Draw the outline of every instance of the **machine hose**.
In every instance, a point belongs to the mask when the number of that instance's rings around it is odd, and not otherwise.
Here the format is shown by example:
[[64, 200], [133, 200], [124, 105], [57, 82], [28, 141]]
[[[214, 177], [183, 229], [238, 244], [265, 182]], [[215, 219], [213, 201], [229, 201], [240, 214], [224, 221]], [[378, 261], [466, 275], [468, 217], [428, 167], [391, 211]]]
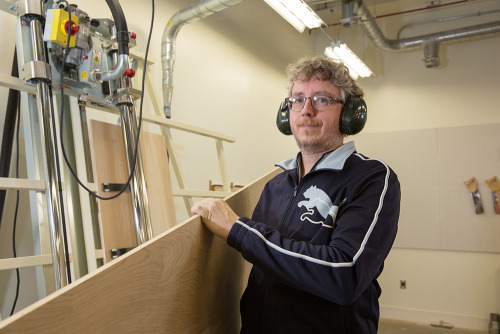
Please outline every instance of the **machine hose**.
[[118, 44], [118, 55], [124, 54], [129, 55], [129, 46], [128, 48], [129, 40], [129, 34], [125, 17], [122, 9], [120, 4], [119, 4], [118, 0], [106, 0], [112, 14], [116, 27], [117, 38]]

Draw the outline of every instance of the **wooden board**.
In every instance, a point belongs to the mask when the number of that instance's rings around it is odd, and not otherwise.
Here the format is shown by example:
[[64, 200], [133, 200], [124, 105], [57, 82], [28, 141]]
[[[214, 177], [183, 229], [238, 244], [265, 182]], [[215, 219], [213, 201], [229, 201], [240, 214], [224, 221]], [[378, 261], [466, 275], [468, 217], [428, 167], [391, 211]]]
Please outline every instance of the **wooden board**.
[[[143, 165], [150, 207], [151, 222], [154, 236], [158, 235], [176, 224], [172, 191], [166, 145], [163, 136], [141, 131], [140, 142], [143, 160]], [[123, 140], [123, 135], [120, 126], [93, 120], [91, 124], [92, 151], [99, 196], [110, 197], [118, 192], [103, 192], [102, 183], [125, 183], [129, 175]], [[100, 216], [101, 238], [106, 262], [111, 261], [111, 249], [118, 248], [126, 248], [138, 246], [134, 223], [130, 192], [125, 192], [116, 199], [104, 201], [98, 201]]]
[[[239, 300], [247, 279], [249, 267], [238, 252], [228, 246], [224, 240], [216, 237], [206, 229], [198, 216], [194, 216], [177, 226], [102, 267], [96, 271], [52, 294], [0, 323], [0, 334], [13, 333], [179, 333], [209, 334], [238, 333], [240, 327]], [[276, 169], [225, 199], [238, 215], [250, 216], [267, 181], [280, 171]]]
[[167, 149], [164, 136], [141, 131], [140, 143], [143, 157], [143, 164], [150, 208], [150, 213], [153, 232], [153, 236], [157, 236], [172, 227], [176, 225], [175, 207], [171, 182], [168, 156]]
[[[90, 129], [91, 135], [92, 159], [95, 170], [95, 178], [99, 195], [103, 197], [109, 197], [117, 193], [115, 192], [107, 193], [103, 191], [102, 183], [125, 183], [128, 176], [126, 157], [123, 142], [123, 136], [118, 126], [98, 121], [92, 120]], [[111, 248], [125, 248], [138, 246], [133, 221], [133, 215], [130, 192], [126, 191], [120, 196], [112, 200], [98, 200], [101, 239], [106, 263], [111, 260]]]

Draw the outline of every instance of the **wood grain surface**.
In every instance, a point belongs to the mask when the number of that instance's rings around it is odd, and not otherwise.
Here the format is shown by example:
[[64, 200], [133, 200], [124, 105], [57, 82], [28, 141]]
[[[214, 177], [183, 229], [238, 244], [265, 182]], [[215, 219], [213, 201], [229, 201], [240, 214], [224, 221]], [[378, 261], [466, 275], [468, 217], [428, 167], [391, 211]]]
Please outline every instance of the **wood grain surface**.
[[[143, 166], [150, 209], [151, 223], [154, 237], [176, 225], [174, 205], [166, 145], [163, 136], [142, 131], [140, 135], [140, 143], [143, 160]], [[118, 192], [103, 192], [103, 183], [113, 183], [126, 184], [129, 174], [125, 152], [123, 136], [120, 126], [93, 120], [91, 121], [92, 151], [99, 196], [110, 197]], [[114, 200], [98, 201], [99, 208], [101, 236], [106, 262], [111, 261], [111, 249], [137, 247], [137, 238], [134, 223], [132, 204], [130, 192], [126, 191]]]
[[146, 183], [147, 187], [153, 233], [154, 236], [161, 234], [169, 228], [174, 227], [176, 223], [175, 207], [167, 152], [167, 148], [164, 136], [141, 131], [140, 143], [143, 157], [143, 164]]
[[[243, 260], [240, 254], [206, 229], [198, 216], [194, 216], [90, 274], [54, 293], [0, 323], [0, 334], [11, 333], [212, 333], [238, 333], [240, 327], [239, 300], [247, 279], [250, 265]], [[280, 171], [275, 169], [258, 180], [228, 197], [227, 201], [239, 216], [250, 216], [267, 181]]]

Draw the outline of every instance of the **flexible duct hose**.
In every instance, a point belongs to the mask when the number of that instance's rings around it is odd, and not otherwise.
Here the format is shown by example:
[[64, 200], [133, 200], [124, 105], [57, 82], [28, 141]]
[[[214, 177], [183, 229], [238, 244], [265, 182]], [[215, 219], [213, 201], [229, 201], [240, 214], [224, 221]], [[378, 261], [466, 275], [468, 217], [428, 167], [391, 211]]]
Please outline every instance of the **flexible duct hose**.
[[122, 8], [117, 0], [106, 0], [112, 14], [116, 26], [118, 46], [118, 52], [120, 55], [123, 54], [129, 55], [129, 50], [128, 46], [129, 42], [129, 35], [126, 20]]
[[124, 14], [118, 0], [106, 0], [112, 14], [115, 23], [118, 46], [118, 62], [115, 69], [106, 72], [92, 71], [90, 75], [92, 80], [97, 81], [109, 81], [121, 77], [128, 67], [129, 43], [129, 34]]

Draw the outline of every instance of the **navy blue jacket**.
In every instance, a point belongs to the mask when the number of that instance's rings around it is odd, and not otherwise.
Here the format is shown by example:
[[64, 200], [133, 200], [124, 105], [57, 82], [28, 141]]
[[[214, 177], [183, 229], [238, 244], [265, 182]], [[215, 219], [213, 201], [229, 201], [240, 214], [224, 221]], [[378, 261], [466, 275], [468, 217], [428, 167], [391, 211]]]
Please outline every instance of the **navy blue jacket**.
[[301, 333], [333, 333], [360, 334], [377, 332], [379, 315], [378, 299], [381, 293], [377, 279], [396, 236], [400, 204], [400, 186], [396, 175], [384, 162], [357, 154], [353, 142], [349, 142], [331, 152], [326, 153], [304, 177], [300, 180], [297, 157], [277, 164], [285, 170], [267, 183], [251, 218], [242, 217], [231, 227], [227, 243], [242, 253], [243, 257], [253, 265], [247, 287], [241, 300], [242, 333], [258, 334]]

